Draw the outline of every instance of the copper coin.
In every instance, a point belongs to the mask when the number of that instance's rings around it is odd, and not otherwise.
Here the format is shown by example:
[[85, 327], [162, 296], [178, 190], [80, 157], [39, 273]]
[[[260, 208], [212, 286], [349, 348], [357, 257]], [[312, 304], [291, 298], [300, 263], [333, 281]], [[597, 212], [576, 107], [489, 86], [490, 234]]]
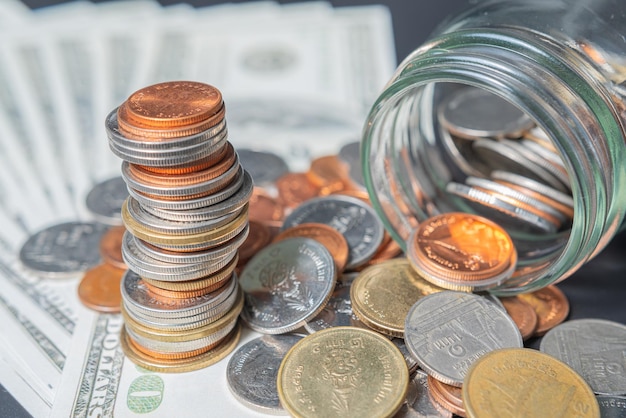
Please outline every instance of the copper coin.
[[283, 205], [289, 208], [294, 208], [300, 204], [308, 200], [318, 196], [320, 188], [309, 181], [308, 176], [304, 173], [287, 173], [276, 180], [276, 186], [278, 190], [279, 200]]
[[303, 223], [287, 229], [274, 238], [274, 242], [280, 241], [287, 238], [300, 237], [311, 238], [317, 241], [327, 248], [329, 252], [332, 256], [336, 266], [338, 273], [342, 272], [347, 264], [349, 253], [349, 248], [346, 239], [342, 234], [332, 227], [328, 225], [316, 223]]
[[178, 175], [192, 173], [206, 169], [221, 161], [228, 150], [228, 147], [224, 146], [217, 151], [206, 157], [186, 164], [164, 167], [136, 165], [145, 171], [153, 173], [171, 175]]
[[121, 296], [120, 284], [125, 271], [106, 264], [101, 264], [87, 271], [83, 277], [78, 287], [78, 296], [81, 302], [87, 307], [96, 311], [106, 313], [116, 313], [120, 312]]
[[407, 246], [407, 254], [413, 266], [417, 270], [429, 281], [441, 287], [456, 290], [484, 290], [497, 285], [511, 276], [515, 268], [517, 255], [512, 239], [504, 229], [495, 223], [480, 216], [463, 213], [448, 213], [432, 217], [421, 223], [408, 239]]
[[310, 167], [306, 174], [309, 181], [319, 187], [321, 195], [328, 195], [348, 188], [350, 181], [348, 165], [336, 156], [333, 155], [320, 157], [315, 159], [311, 162]]
[[222, 105], [218, 112], [209, 118], [198, 123], [165, 129], [135, 123], [129, 119], [126, 105], [122, 104], [117, 111], [117, 121], [119, 130], [126, 138], [141, 141], [159, 141], [195, 135], [205, 131], [215, 126], [224, 120], [225, 112], [225, 106]]
[[551, 329], [565, 320], [569, 313], [569, 302], [565, 295], [560, 289], [553, 285], [550, 285], [531, 293], [517, 295], [523, 300], [531, 305], [534, 309], [538, 317], [538, 323], [534, 335], [541, 336]]
[[523, 340], [530, 338], [534, 333], [538, 323], [538, 317], [533, 307], [527, 302], [517, 296], [512, 297], [502, 297], [500, 299], [506, 310], [518, 327], [522, 336]]
[[278, 200], [272, 197], [262, 189], [258, 187], [254, 187], [252, 195], [249, 201], [249, 219], [261, 222], [268, 226], [278, 228], [281, 226], [284, 218], [285, 208]]
[[160, 174], [148, 171], [141, 166], [135, 164], [129, 163], [128, 166], [130, 172], [135, 178], [135, 180], [145, 184], [156, 186], [175, 187], [181, 187], [188, 186], [212, 180], [225, 173], [228, 169], [232, 167], [236, 160], [236, 155], [232, 144], [227, 143], [223, 156], [217, 163], [202, 170], [181, 174]]
[[116, 226], [109, 229], [102, 237], [99, 244], [99, 248], [100, 254], [104, 262], [118, 269], [125, 270], [127, 267], [123, 259], [121, 250], [122, 242], [122, 238], [126, 230], [124, 226]]
[[222, 102], [221, 92], [216, 88], [207, 84], [189, 81], [173, 81], [151, 85], [138, 90], [129, 96], [126, 102], [128, 116], [133, 122], [152, 127], [179, 127], [204, 121], [216, 113]]
[[268, 226], [258, 221], [249, 220], [249, 232], [247, 237], [239, 249], [239, 259], [238, 266], [241, 266], [249, 260], [258, 252], [270, 243], [272, 239], [272, 234]]
[[429, 375], [427, 379], [429, 393], [434, 400], [445, 409], [461, 417], [466, 417], [466, 413], [462, 401], [462, 388], [446, 384], [441, 382]]
[[497, 182], [511, 188], [516, 190], [532, 198], [539, 200], [557, 210], [567, 217], [572, 219], [574, 215], [574, 211], [573, 207], [568, 206], [551, 198], [550, 197], [531, 189], [502, 180], [494, 180]]
[[347, 189], [336, 192], [336, 194], [337, 194], [349, 196], [356, 198], [366, 203], [371, 206], [371, 200], [370, 200], [368, 192], [364, 190], [358, 189]]
[[170, 290], [161, 288], [152, 284], [153, 282], [149, 282], [143, 279], [142, 279], [141, 283], [151, 292], [160, 296], [171, 298], [179, 299], [184, 298], [191, 298], [200, 297], [212, 292], [218, 289], [226, 284], [229, 280], [224, 280], [214, 283], [202, 288], [194, 290]]

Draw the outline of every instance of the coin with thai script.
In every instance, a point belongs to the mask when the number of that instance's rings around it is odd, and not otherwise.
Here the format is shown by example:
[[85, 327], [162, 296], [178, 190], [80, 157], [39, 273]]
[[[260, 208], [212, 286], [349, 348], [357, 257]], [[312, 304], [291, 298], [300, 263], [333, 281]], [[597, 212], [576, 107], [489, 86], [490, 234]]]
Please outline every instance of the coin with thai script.
[[237, 349], [230, 358], [226, 371], [228, 387], [235, 398], [244, 405], [262, 413], [277, 415], [282, 415], [286, 412], [280, 404], [276, 380], [281, 361], [285, 355], [302, 337], [294, 334], [286, 334], [284, 335], [266, 335], [253, 339]]
[[591, 389], [581, 377], [567, 365], [553, 357], [533, 349], [517, 348], [510, 348], [492, 351], [476, 361], [467, 374], [463, 383], [462, 396], [467, 415], [471, 418], [532, 417], [571, 417], [600, 418], [600, 413], [598, 403]]
[[107, 226], [99, 223], [89, 222], [67, 222], [49, 227], [37, 232], [28, 238], [21, 248], [19, 255], [20, 260], [25, 267], [48, 277], [69, 277], [84, 272], [90, 268], [98, 265], [101, 261], [99, 250], [99, 244], [104, 234], [107, 230]]
[[600, 414], [602, 418], [622, 418], [626, 416], [626, 396], [597, 395], [596, 399], [598, 402], [600, 409]]
[[285, 356], [280, 366], [277, 381], [279, 397], [282, 405], [294, 417], [309, 417], [350, 416], [357, 417], [389, 417], [399, 410], [406, 397], [408, 382], [408, 371], [402, 354], [388, 339], [373, 331], [352, 327], [336, 327], [320, 331], [305, 337], [293, 346]]
[[496, 349], [508, 347], [522, 347], [522, 339], [516, 324], [500, 307], [485, 298], [477, 295], [459, 292], [445, 291], [425, 296], [418, 300], [408, 312], [405, 327], [405, 340], [407, 347], [423, 369], [430, 375], [443, 382], [455, 386], [461, 386], [469, 368], [475, 361], [487, 353]]
[[517, 261], [517, 253], [511, 238], [505, 230], [494, 222], [480, 216], [462, 213], [447, 213], [424, 220], [411, 234], [407, 242], [407, 255], [414, 269], [427, 280], [438, 286], [454, 290], [486, 290], [502, 283], [512, 275]]
[[351, 269], [366, 263], [375, 253], [383, 238], [384, 229], [382, 223], [371, 206], [356, 198], [340, 195], [333, 195], [320, 197], [309, 200], [295, 208], [285, 219], [282, 230], [304, 223], [322, 223], [332, 227], [344, 235], [350, 250], [346, 269]]
[[294, 330], [313, 318], [323, 309], [331, 295], [336, 281], [336, 272], [333, 258], [324, 246], [311, 238], [298, 238], [285, 239], [267, 246], [253, 257], [242, 271], [239, 282], [246, 295], [246, 304], [242, 313], [243, 320], [254, 330], [268, 334], [280, 334]]
[[441, 288], [437, 288], [426, 281], [416, 272], [412, 269], [407, 259], [395, 259], [372, 266], [362, 271], [352, 283], [350, 295], [353, 311], [361, 321], [374, 330], [386, 335], [403, 338], [406, 315], [414, 304], [425, 295], [445, 290]]
[[591, 387], [595, 393], [607, 395], [626, 395], [626, 325], [611, 321], [600, 319], [577, 319], [565, 322], [548, 331], [541, 340], [540, 350], [566, 363], [582, 376]]

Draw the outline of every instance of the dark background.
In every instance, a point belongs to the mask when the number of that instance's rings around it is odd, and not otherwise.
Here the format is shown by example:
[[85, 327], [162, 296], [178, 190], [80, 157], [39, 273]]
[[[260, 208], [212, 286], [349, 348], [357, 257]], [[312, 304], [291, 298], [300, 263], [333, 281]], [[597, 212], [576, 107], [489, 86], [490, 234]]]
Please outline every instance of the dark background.
[[[566, 295], [570, 302], [570, 312], [569, 319], [586, 318], [599, 318], [611, 320], [626, 324], [626, 308], [624, 302], [626, 295], [626, 233], [622, 233], [615, 238], [603, 252], [558, 286]], [[468, 0], [447, 0], [443, 1], [423, 0], [394, 0], [382, 1], [334, 0], [329, 2], [336, 6], [345, 6], [375, 4], [386, 4], [391, 12], [394, 30], [397, 60], [400, 61], [414, 49], [423, 43], [436, 26], [448, 15], [456, 13], [468, 7]], [[0, 417], [16, 417], [29, 416], [0, 384]], [[32, 8], [37, 8], [62, 2], [51, 0], [25, 0], [25, 4]], [[186, 2], [196, 6], [224, 3], [219, 1], [194, 0]], [[529, 341], [527, 345], [538, 348], [539, 339]], [[160, 4], [169, 5], [182, 2], [162, 0]], [[278, 3], [294, 3], [282, 0]], [[242, 1], [232, 1], [237, 4]]]

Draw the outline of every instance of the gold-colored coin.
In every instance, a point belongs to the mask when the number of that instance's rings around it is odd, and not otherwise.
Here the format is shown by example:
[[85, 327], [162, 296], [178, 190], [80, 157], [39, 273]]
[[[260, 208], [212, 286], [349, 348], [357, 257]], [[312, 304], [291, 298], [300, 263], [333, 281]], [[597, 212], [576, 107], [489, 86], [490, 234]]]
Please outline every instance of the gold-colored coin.
[[185, 235], [170, 235], [161, 233], [151, 230], [144, 225], [136, 221], [130, 214], [128, 208], [129, 199], [127, 199], [121, 208], [122, 220], [127, 229], [133, 236], [156, 246], [162, 245], [171, 246], [196, 245], [203, 245], [203, 248], [209, 248], [224, 242], [232, 238], [240, 232], [247, 225], [248, 219], [248, 212], [247, 207], [243, 209], [239, 215], [230, 222], [221, 226], [201, 233]]
[[147, 338], [163, 342], [180, 342], [191, 341], [206, 337], [216, 333], [236, 321], [238, 316], [242, 309], [244, 304], [244, 299], [243, 292], [239, 287], [236, 301], [232, 308], [223, 316], [215, 321], [200, 327], [188, 330], [174, 331], [162, 330], [148, 327], [131, 318], [123, 308], [122, 313], [126, 326], [141, 337]]
[[429, 281], [447, 289], [464, 291], [485, 290], [497, 286], [513, 274], [517, 261], [517, 253], [511, 238], [505, 230], [494, 222], [480, 216], [463, 213], [447, 213], [429, 218], [420, 224], [407, 240], [407, 255], [413, 267]]
[[238, 323], [234, 330], [229, 334], [217, 345], [212, 349], [202, 354], [193, 357], [182, 359], [161, 359], [150, 356], [136, 349], [125, 330], [125, 328], [121, 328], [120, 343], [123, 351], [130, 361], [143, 368], [153, 371], [167, 373], [174, 373], [187, 372], [201, 369], [217, 363], [231, 353], [236, 346], [240, 338], [241, 332], [241, 327]]
[[388, 339], [373, 331], [354, 327], [335, 327], [319, 331], [304, 338], [294, 345], [285, 356], [278, 371], [277, 384], [280, 402], [290, 415], [297, 417], [389, 417], [394, 415], [404, 402], [408, 386], [408, 369], [403, 356], [397, 347]]
[[383, 334], [402, 338], [404, 334], [405, 319], [410, 308], [423, 296], [444, 290], [426, 281], [413, 270], [405, 258], [391, 260], [374, 265], [365, 269], [356, 277], [351, 286], [350, 295], [352, 309], [357, 318], [369, 327]]
[[581, 376], [564, 363], [551, 356], [532, 349], [513, 348], [493, 351], [483, 356], [472, 365], [464, 379], [462, 393], [463, 401], [468, 417], [492, 418], [511, 417], [544, 417], [548, 418], [559, 417], [600, 418], [600, 412], [598, 403], [592, 390]]

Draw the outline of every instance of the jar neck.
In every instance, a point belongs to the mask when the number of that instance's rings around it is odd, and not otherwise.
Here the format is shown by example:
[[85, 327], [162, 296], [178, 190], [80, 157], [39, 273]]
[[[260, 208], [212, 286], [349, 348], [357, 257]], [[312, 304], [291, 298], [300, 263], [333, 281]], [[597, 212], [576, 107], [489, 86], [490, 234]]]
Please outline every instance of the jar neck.
[[[500, 293], [515, 293], [537, 289], [571, 274], [604, 246], [619, 229], [626, 209], [626, 160], [624, 124], [612, 95], [611, 84], [577, 51], [534, 32], [502, 27], [467, 31], [461, 30], [442, 35], [422, 47], [405, 59], [373, 107], [364, 130], [362, 155], [365, 182], [374, 204], [394, 238], [403, 244], [412, 225], [425, 219], [428, 215], [419, 209], [421, 204], [413, 208], [414, 220], [406, 219], [406, 211], [385, 207], [398, 191], [381, 192], [382, 188], [406, 185], [406, 180], [401, 178], [382, 183], [372, 177], [376, 154], [383, 145], [377, 142], [386, 129], [392, 129], [396, 114], [407, 107], [407, 97], [412, 96], [423, 101], [427, 90], [435, 83], [448, 82], [466, 84], [487, 90], [511, 102], [528, 114], [550, 136], [561, 155], [569, 174], [575, 206], [575, 213], [568, 242], [556, 260], [535, 274], [534, 280], [519, 280], [512, 290], [503, 287]], [[389, 176], [407, 176], [406, 170], [390, 169]], [[397, 145], [398, 137], [390, 140]], [[408, 107], [420, 107], [415, 102]]]

